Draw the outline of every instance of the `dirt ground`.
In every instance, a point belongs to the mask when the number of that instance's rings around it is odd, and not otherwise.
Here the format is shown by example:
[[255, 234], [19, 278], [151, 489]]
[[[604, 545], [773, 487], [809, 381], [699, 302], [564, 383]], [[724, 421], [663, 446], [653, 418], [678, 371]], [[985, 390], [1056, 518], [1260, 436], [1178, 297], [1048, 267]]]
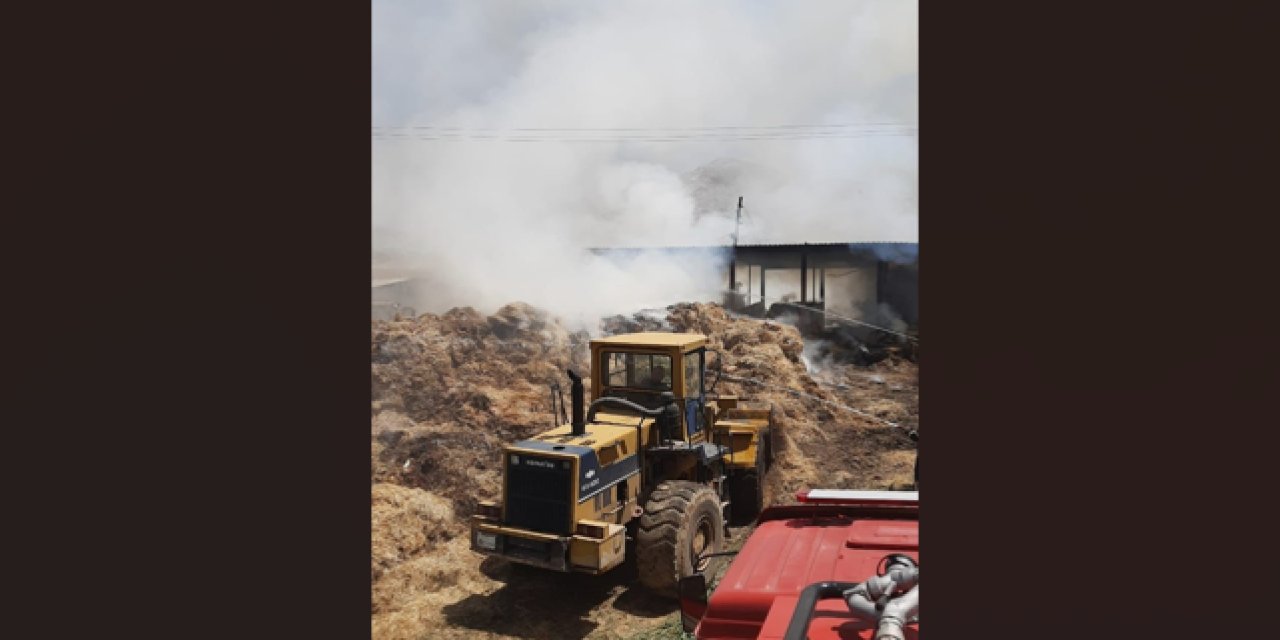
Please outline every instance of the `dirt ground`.
[[[612, 639], [680, 637], [675, 604], [653, 596], [636, 584], [634, 562], [600, 577], [546, 572], [480, 556], [469, 549], [467, 520], [480, 500], [500, 497], [499, 447], [553, 426], [548, 385], [559, 381], [568, 397], [565, 368], [588, 374], [588, 332], [572, 330], [544, 311], [516, 302], [487, 317], [470, 308], [372, 324], [371, 545], [372, 633], [377, 640], [443, 638], [575, 638]], [[722, 379], [715, 391], [773, 402], [779, 446], [765, 495], [770, 503], [790, 502], [795, 491], [808, 487], [884, 489], [910, 485], [915, 448], [904, 432], [918, 426], [918, 380], [916, 363], [893, 356], [867, 368], [846, 363], [824, 343], [806, 345], [795, 328], [785, 323], [732, 316], [718, 305], [698, 303], [601, 321], [600, 335], [639, 330], [668, 330], [706, 333], [724, 358]], [[740, 544], [746, 532], [738, 530], [734, 543]]]

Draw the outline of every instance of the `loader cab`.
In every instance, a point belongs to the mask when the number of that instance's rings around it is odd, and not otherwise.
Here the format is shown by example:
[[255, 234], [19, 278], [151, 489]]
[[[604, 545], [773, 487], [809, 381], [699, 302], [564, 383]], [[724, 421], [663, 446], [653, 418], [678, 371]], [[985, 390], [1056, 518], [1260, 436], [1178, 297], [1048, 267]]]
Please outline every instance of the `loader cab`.
[[637, 333], [619, 335], [592, 341], [592, 396], [597, 398], [609, 396], [624, 398], [648, 408], [658, 408], [664, 404], [663, 395], [671, 392], [681, 409], [681, 439], [690, 443], [706, 441], [706, 391], [705, 387], [706, 337], [699, 334], [665, 333]]

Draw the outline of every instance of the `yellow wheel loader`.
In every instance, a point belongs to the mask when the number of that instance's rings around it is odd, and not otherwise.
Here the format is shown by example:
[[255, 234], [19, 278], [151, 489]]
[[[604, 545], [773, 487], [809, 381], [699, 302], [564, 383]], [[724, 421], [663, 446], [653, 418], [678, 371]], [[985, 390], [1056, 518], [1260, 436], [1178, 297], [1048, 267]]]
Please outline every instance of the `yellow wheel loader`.
[[723, 550], [727, 521], [748, 522], [762, 509], [764, 479], [773, 455], [770, 405], [713, 393], [718, 376], [707, 385], [707, 338], [699, 334], [651, 332], [619, 335], [590, 342], [592, 402], [585, 407], [583, 379], [570, 370], [572, 419], [535, 437], [505, 446], [501, 463], [504, 475], [502, 500], [481, 502], [471, 524], [471, 547], [474, 551], [556, 571], [599, 574], [620, 566], [633, 544], [641, 583], [658, 592], [674, 597], [678, 580], [703, 568], [708, 556]]

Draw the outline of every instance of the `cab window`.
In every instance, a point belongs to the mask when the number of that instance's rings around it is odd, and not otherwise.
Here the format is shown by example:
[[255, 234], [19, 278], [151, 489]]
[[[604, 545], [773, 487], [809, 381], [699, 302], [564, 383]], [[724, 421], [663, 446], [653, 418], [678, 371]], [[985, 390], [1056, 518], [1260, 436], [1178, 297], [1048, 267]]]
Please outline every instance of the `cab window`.
[[671, 359], [668, 355], [639, 353], [613, 352], [603, 352], [604, 380], [607, 386], [657, 391], [672, 391]]
[[701, 397], [702, 393], [702, 365], [703, 351], [689, 353], [684, 356], [684, 376], [685, 388], [684, 397], [692, 399]]

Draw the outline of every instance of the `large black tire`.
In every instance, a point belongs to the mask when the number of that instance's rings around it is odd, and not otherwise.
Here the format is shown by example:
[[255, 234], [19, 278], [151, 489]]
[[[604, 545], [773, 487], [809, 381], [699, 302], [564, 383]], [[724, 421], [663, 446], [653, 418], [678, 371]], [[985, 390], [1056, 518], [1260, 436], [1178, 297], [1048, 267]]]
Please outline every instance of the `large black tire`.
[[694, 574], [701, 567], [695, 567], [693, 563], [695, 556], [721, 551], [724, 547], [724, 531], [722, 510], [716, 494], [710, 486], [689, 481], [668, 481], [658, 485], [645, 504], [637, 532], [637, 558], [639, 578], [644, 586], [662, 595], [675, 597], [678, 579]]

